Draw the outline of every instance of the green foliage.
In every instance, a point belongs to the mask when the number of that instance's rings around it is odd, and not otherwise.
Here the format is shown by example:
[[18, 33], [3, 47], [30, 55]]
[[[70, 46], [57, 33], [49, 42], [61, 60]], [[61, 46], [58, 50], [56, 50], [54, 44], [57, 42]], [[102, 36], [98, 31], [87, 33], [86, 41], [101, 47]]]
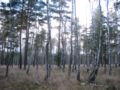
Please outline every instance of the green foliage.
[[61, 52], [57, 52], [55, 56], [55, 61], [58, 66], [60, 66], [61, 62]]
[[46, 36], [46, 32], [43, 28], [42, 31], [36, 35], [35, 44], [35, 45], [38, 49], [43, 47], [45, 42]]
[[[52, 0], [52, 3], [50, 3], [50, 12], [56, 14], [54, 15], [53, 15], [50, 17], [58, 21], [64, 20], [63, 21], [66, 19], [70, 19], [69, 13], [70, 15], [71, 12], [67, 10], [65, 10], [69, 8], [69, 5], [67, 4], [68, 0], [60, 0], [62, 1], [58, 0]], [[59, 15], [59, 16], [58, 17], [58, 15]]]

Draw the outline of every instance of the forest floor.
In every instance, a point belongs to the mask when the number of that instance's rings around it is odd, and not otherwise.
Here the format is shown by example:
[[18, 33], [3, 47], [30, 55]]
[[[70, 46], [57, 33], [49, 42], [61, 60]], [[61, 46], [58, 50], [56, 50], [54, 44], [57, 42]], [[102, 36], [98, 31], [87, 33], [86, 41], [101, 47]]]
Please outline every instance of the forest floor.
[[[9, 75], [6, 79], [5, 76], [5, 66], [0, 66], [0, 90], [120, 90], [120, 67], [118, 68], [113, 67], [112, 71], [112, 75], [108, 75], [108, 71], [107, 73], [105, 73], [103, 68], [100, 68], [97, 78], [94, 84], [87, 84], [86, 81], [88, 77], [89, 73], [88, 73], [86, 68], [82, 66], [81, 67], [81, 82], [78, 82], [76, 79], [76, 71], [71, 73], [71, 77], [69, 79], [67, 73], [68, 73], [66, 68], [65, 72], [64, 72], [56, 66], [52, 67], [51, 77], [49, 78], [48, 82], [46, 82], [44, 81], [45, 71], [45, 66], [39, 66], [39, 68], [37, 72], [36, 67], [33, 68], [33, 66], [30, 67], [30, 71], [28, 75], [27, 76], [26, 71], [18, 69], [18, 66], [14, 66], [9, 68]], [[112, 89], [112, 87], [114, 87], [117, 89]]]

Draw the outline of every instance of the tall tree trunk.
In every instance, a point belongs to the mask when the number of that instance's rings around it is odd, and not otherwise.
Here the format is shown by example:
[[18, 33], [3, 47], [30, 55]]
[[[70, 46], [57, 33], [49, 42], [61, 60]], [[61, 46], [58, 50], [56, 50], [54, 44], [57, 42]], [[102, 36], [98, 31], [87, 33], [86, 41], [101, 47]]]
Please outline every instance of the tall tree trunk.
[[22, 46], [21, 42], [22, 38], [22, 34], [23, 22], [23, 14], [24, 2], [26, 1], [22, 0], [22, 8], [21, 19], [21, 23], [20, 36], [20, 41], [19, 45], [20, 43], [20, 48], [19, 61], [19, 68], [22, 69]]
[[33, 55], [34, 57], [33, 50], [34, 38], [34, 33], [32, 37], [32, 42], [30, 48], [28, 60], [29, 60], [28, 65], [28, 67], [26, 73], [29, 74], [30, 68], [31, 63], [32, 65]]
[[50, 76], [51, 66], [51, 48], [52, 50], [51, 46], [52, 48], [51, 43], [51, 34], [50, 21], [50, 15], [49, 4], [49, 0], [47, 0], [47, 22], [48, 30], [48, 34], [46, 46], [46, 74], [44, 80], [47, 81]]
[[64, 23], [62, 23], [64, 28], [63, 30], [62, 39], [62, 58], [61, 56], [62, 60], [62, 64], [63, 68], [62, 69], [64, 73], [65, 69], [66, 57], [67, 52], [66, 51], [66, 33], [65, 35], [66, 31], [66, 24], [67, 20], [66, 19]]
[[21, 35], [22, 31], [20, 29], [20, 50], [19, 63], [19, 68], [22, 69], [22, 54], [21, 41]]
[[[119, 53], [120, 54], [119, 52], [120, 48], [120, 42], [119, 37], [120, 39], [120, 34], [118, 33], [116, 38], [116, 42], [118, 42], [117, 49], [116, 59], [117, 61], [116, 60], [117, 65], [119, 65], [120, 67], [120, 60], [119, 55], [120, 57]], [[116, 22], [116, 29], [118, 32], [118, 11], [116, 7], [115, 10], [116, 17], [115, 20], [116, 18], [115, 24]], [[118, 0], [115, 1], [118, 2]]]
[[9, 58], [8, 47], [7, 49], [5, 61], [6, 65], [6, 71], [5, 76], [8, 77], [9, 65]]
[[[8, 36], [8, 40], [5, 41], [10, 43], [10, 48], [8, 45], [7, 47], [7, 51], [6, 60], [5, 59], [6, 63], [6, 72], [5, 76], [8, 77], [9, 69], [9, 67], [11, 59], [10, 58], [11, 54], [12, 42], [9, 42], [9, 38]], [[10, 4], [10, 12], [9, 13], [11, 18], [10, 19], [10, 23], [9, 21], [10, 26], [10, 28], [9, 26], [11, 33], [13, 28], [13, 23], [11, 17], [12, 19], [12, 12], [11, 14], [12, 7], [11, 9], [12, 5], [11, 7], [11, 1], [9, 0]], [[9, 48], [11, 49], [9, 50], [8, 51]]]
[[111, 51], [110, 38], [110, 34], [109, 21], [109, 0], [107, 0], [107, 24], [108, 36], [108, 42], [109, 40], [108, 45], [108, 53], [109, 65], [109, 75], [111, 75], [112, 68], [111, 67]]
[[[2, 44], [1, 57], [1, 63], [0, 61], [1, 65], [3, 65], [5, 64], [4, 56], [5, 52], [4, 43], [6, 41], [2, 40], [3, 43]], [[2, 38], [3, 38], [3, 37], [2, 36]]]
[[24, 69], [26, 69], [27, 61], [28, 56], [27, 58], [28, 55], [28, 46], [29, 34], [29, 29], [27, 27], [26, 32], [26, 37], [25, 46], [24, 59]]
[[21, 38], [22, 34], [22, 30], [20, 30], [20, 48], [19, 61], [19, 68], [22, 69], [22, 49], [21, 44], [21, 40], [22, 36]]
[[70, 43], [70, 49], [71, 47], [70, 52], [70, 59], [68, 69], [68, 75], [70, 78], [71, 74], [71, 66], [73, 59], [73, 39], [72, 41], [73, 37], [73, 0], [72, 0], [72, 4], [71, 2], [72, 6], [72, 10], [71, 19], [71, 30]]
[[80, 53], [80, 47], [79, 42], [78, 31], [77, 29], [76, 38], [76, 44], [77, 42], [76, 49], [76, 60], [78, 64], [77, 75], [77, 80], [80, 81], [80, 70], [81, 60], [80, 56], [81, 58]]
[[24, 69], [26, 69], [26, 67], [28, 60], [28, 47], [29, 35], [29, 17], [30, 5], [29, 7], [30, 2], [28, 2], [28, 10], [25, 12], [27, 12], [27, 16], [26, 19], [27, 17], [26, 22], [26, 26], [27, 24], [26, 29], [26, 36], [25, 45], [24, 58]]
[[100, 11], [99, 9], [100, 13], [100, 19], [99, 26], [100, 24], [99, 30], [99, 34], [100, 32], [99, 37], [99, 44], [97, 52], [97, 60], [95, 65], [93, 69], [88, 78], [88, 83], [90, 83], [94, 82], [98, 73], [99, 68], [100, 64], [100, 60], [101, 52], [101, 46], [102, 40], [101, 39], [102, 35], [102, 31], [101, 27], [102, 23], [101, 25], [102, 21], [101, 8], [100, 0], [99, 1], [99, 7]]

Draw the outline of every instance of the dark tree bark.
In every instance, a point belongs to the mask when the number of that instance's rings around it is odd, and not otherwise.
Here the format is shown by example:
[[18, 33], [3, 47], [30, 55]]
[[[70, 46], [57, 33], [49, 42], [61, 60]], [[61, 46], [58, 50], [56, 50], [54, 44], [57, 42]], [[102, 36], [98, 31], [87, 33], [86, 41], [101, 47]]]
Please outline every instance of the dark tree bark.
[[26, 10], [27, 15], [26, 18], [26, 26], [27, 24], [26, 29], [26, 36], [25, 45], [24, 58], [24, 69], [26, 69], [27, 62], [28, 60], [27, 61], [28, 57], [28, 47], [29, 35], [29, 27], [30, 27], [29, 23], [29, 19], [30, 7], [30, 1], [28, 1], [28, 10]]
[[78, 66], [77, 78], [78, 81], [80, 81], [80, 63]]
[[23, 15], [24, 3], [26, 1], [22, 0], [22, 6], [21, 19], [21, 23], [20, 36], [20, 41], [19, 45], [20, 43], [20, 48], [19, 61], [19, 68], [22, 69], [22, 46], [21, 42], [22, 38], [22, 34], [23, 22], [23, 18], [24, 20]]
[[48, 34], [46, 46], [46, 74], [44, 80], [47, 81], [50, 76], [51, 68], [51, 51], [52, 47], [51, 44], [52, 46], [51, 41], [51, 33], [50, 20], [50, 12], [49, 8], [50, 10], [49, 5], [49, 0], [47, 0], [47, 22], [48, 30]]
[[8, 48], [7, 50], [5, 60], [6, 67], [6, 71], [5, 76], [8, 77], [9, 65], [9, 57]]
[[21, 41], [21, 37], [22, 31], [20, 29], [20, 50], [19, 63], [19, 68], [22, 69], [22, 54]]
[[24, 69], [26, 69], [27, 62], [28, 50], [28, 46], [29, 34], [29, 28], [27, 28], [26, 31], [26, 36], [25, 47], [24, 60]]

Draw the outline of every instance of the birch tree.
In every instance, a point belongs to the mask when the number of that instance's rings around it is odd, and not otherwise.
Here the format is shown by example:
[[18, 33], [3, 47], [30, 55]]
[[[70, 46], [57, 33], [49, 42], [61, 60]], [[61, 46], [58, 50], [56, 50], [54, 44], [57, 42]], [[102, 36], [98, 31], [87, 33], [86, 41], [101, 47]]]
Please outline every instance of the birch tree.
[[102, 40], [101, 42], [102, 32], [102, 28], [101, 30], [102, 24], [102, 17], [101, 8], [101, 4], [100, 0], [99, 1], [98, 9], [99, 17], [97, 18], [98, 22], [97, 21], [98, 26], [96, 27], [100, 28], [98, 30], [98, 41], [97, 54], [96, 63], [93, 69], [88, 78], [88, 82], [94, 82], [98, 73], [99, 68], [100, 64], [101, 50], [102, 46], [101, 48]]

